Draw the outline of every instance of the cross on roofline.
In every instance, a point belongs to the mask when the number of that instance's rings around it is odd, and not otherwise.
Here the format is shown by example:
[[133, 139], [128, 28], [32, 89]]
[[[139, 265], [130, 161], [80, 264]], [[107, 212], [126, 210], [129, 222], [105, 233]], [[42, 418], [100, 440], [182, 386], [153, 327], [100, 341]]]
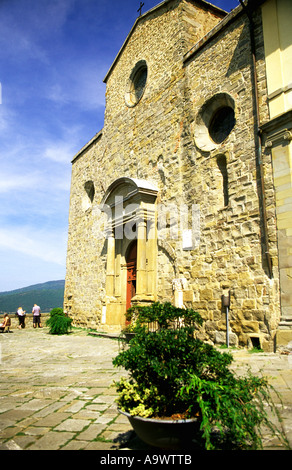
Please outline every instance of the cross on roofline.
[[140, 2], [140, 6], [138, 10], [136, 11], [141, 13], [138, 15], [141, 16], [142, 12], [142, 8], [144, 5], [144, 3], [142, 2]]

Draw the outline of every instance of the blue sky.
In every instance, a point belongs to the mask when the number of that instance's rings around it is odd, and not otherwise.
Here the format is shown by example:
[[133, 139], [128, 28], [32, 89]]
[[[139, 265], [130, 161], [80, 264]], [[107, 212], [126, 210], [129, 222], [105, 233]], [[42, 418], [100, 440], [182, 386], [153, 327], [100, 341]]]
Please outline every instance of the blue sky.
[[[48, 281], [65, 278], [65, 273], [71, 170], [71, 159], [103, 126], [105, 99], [105, 86], [103, 79], [136, 19], [140, 0], [0, 0], [0, 221], [0, 292]], [[213, 4], [228, 11], [240, 4], [238, 0], [213, 0]], [[143, 13], [157, 5], [160, 0], [144, 0]]]

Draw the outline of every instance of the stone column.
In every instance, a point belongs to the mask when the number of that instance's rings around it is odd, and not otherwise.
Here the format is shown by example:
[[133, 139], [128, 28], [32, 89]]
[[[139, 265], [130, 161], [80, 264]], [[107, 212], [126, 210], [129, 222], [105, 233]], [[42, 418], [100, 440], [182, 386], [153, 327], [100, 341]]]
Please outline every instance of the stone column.
[[174, 303], [175, 307], [182, 308], [184, 308], [184, 304], [183, 297], [184, 290], [186, 286], [187, 282], [185, 278], [176, 278], [178, 279], [173, 279], [172, 283], [174, 294]]
[[140, 298], [141, 297], [146, 296], [147, 292], [147, 279], [146, 256], [146, 236], [147, 238], [146, 221], [143, 215], [137, 223], [137, 268], [136, 291], [136, 296]]
[[106, 296], [109, 297], [113, 297], [114, 295], [114, 291], [115, 269], [115, 240], [113, 231], [108, 232], [107, 245], [107, 260], [106, 281]]
[[115, 265], [115, 271], [114, 290], [114, 294], [116, 298], [121, 297], [121, 248], [122, 240], [118, 239], [118, 241], [116, 238], [115, 243], [116, 252]]
[[147, 256], [148, 264], [147, 268], [148, 282], [148, 293], [151, 297], [153, 301], [156, 296], [156, 271], [157, 249], [157, 239], [156, 232], [155, 219], [151, 220], [150, 219], [147, 221], [148, 229], [147, 252]]

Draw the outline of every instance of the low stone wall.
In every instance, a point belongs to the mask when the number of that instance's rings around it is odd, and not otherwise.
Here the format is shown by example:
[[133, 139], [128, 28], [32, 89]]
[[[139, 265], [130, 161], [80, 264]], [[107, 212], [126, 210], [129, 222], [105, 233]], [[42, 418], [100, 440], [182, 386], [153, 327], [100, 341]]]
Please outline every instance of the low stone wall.
[[[9, 316], [11, 320], [11, 325], [10, 330], [14, 331], [14, 329], [18, 328], [19, 324], [18, 316], [17, 318], [14, 313], [10, 314], [9, 315]], [[33, 315], [34, 314], [30, 313], [25, 315], [25, 328], [29, 328], [29, 329], [33, 328]], [[46, 320], [50, 317], [50, 313], [42, 313], [41, 316], [41, 320], [42, 326], [45, 326], [46, 322]], [[0, 319], [1, 322], [3, 317], [3, 316], [1, 314]]]

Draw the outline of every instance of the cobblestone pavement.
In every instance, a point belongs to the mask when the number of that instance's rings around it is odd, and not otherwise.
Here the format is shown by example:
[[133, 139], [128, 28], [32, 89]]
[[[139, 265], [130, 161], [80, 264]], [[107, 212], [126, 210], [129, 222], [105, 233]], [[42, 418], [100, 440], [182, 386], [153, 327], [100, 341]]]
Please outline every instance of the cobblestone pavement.
[[[151, 450], [136, 437], [126, 417], [119, 414], [115, 403], [116, 393], [112, 383], [125, 373], [112, 367], [112, 359], [118, 352], [121, 346], [119, 340], [89, 335], [85, 330], [74, 330], [71, 334], [63, 336], [51, 336], [46, 328], [33, 330], [28, 328], [23, 330], [14, 329], [12, 333], [0, 333], [0, 450], [140, 450]], [[235, 360], [234, 367], [241, 373], [248, 365], [255, 374], [261, 369], [269, 377], [274, 387], [281, 393], [284, 404], [281, 414], [283, 418], [283, 430], [292, 445], [292, 355], [268, 354], [264, 353], [250, 354], [246, 351], [239, 350], [234, 353]], [[280, 442], [267, 436], [263, 445], [267, 449], [282, 449]]]

